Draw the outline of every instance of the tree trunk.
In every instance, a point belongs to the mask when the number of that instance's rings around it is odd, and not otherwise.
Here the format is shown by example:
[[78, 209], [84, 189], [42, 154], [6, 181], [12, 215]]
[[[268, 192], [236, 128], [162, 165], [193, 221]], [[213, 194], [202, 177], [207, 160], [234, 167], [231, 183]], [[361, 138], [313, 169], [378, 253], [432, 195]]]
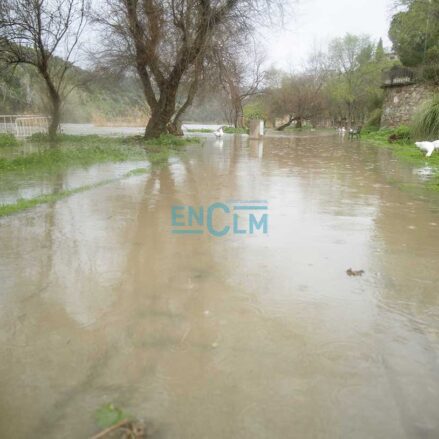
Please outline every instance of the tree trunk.
[[50, 100], [51, 108], [51, 119], [48, 130], [49, 139], [51, 143], [55, 143], [58, 130], [60, 122], [61, 103], [61, 98], [57, 88], [55, 86], [49, 74], [47, 63], [43, 60], [42, 64], [39, 66], [39, 70], [45, 81], [48, 91]]
[[290, 115], [288, 120], [289, 121], [285, 123], [277, 128], [275, 130], [282, 131], [286, 128], [291, 125], [294, 120], [296, 120], [297, 119]]
[[177, 119], [169, 123], [167, 128], [169, 133], [176, 136], [183, 136], [184, 134], [182, 128], [182, 123], [181, 121]]
[[53, 98], [52, 101], [52, 108], [50, 126], [49, 124], [48, 132], [49, 138], [51, 142], [55, 142], [58, 130], [60, 123], [60, 111], [61, 105], [60, 101], [59, 96], [57, 98]]
[[150, 118], [145, 129], [144, 138], [147, 139], [151, 139], [160, 137], [160, 135], [168, 133], [168, 126], [171, 121], [171, 117], [166, 117], [160, 109], [152, 110]]

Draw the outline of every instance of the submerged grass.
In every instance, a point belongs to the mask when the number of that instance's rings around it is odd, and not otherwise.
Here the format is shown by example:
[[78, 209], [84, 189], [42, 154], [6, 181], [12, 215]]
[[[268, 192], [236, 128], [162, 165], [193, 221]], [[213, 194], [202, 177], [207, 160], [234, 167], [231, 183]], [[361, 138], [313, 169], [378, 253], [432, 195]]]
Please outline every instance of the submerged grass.
[[13, 134], [5, 133], [0, 133], [0, 148], [3, 147], [15, 147], [19, 145], [19, 142]]
[[0, 217], [12, 214], [43, 204], [52, 203], [75, 194], [79, 193], [105, 185], [116, 182], [128, 177], [145, 174], [148, 170], [145, 168], [138, 168], [130, 171], [120, 177], [101, 181], [97, 183], [78, 187], [73, 189], [63, 190], [55, 193], [42, 195], [31, 199], [18, 199], [15, 203], [7, 204], [0, 204]]
[[[31, 142], [42, 147], [39, 151], [12, 158], [0, 158], [0, 176], [7, 173], [24, 174], [35, 172], [51, 173], [72, 167], [84, 167], [103, 162], [121, 162], [130, 160], [149, 161], [154, 167], [166, 164], [171, 155], [181, 151], [184, 146], [200, 142], [198, 138], [180, 137], [164, 135], [156, 139], [146, 140], [141, 137], [103, 137], [95, 135], [85, 136], [59, 135], [56, 147], [49, 147], [47, 136], [39, 134], [31, 137]], [[30, 199], [20, 199], [13, 203], [0, 206], [0, 217], [21, 211], [41, 204], [50, 203], [77, 193], [81, 192], [128, 177], [141, 174], [146, 172], [146, 168], [139, 168], [126, 173], [121, 177], [102, 181], [95, 184], [81, 186], [77, 188], [40, 196]]]
[[427, 166], [433, 169], [435, 173], [432, 178], [424, 183], [424, 186], [431, 190], [439, 192], [439, 152], [434, 152], [431, 157], [425, 157], [425, 153], [420, 150], [415, 144], [408, 140], [403, 140], [392, 143], [388, 141], [389, 136], [394, 135], [395, 130], [384, 129], [373, 132], [362, 134], [362, 140], [368, 141], [377, 146], [382, 146], [391, 149], [394, 156], [407, 163], [418, 166]]

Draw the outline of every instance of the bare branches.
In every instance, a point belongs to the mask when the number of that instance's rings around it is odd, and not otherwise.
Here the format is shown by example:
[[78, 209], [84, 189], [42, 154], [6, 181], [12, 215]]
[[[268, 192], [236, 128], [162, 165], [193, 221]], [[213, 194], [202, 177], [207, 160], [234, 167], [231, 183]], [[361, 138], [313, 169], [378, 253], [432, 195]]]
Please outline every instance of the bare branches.
[[12, 65], [26, 64], [34, 66], [45, 82], [52, 107], [51, 109], [52, 117], [51, 125], [49, 129], [51, 136], [55, 136], [59, 123], [62, 100], [72, 87], [71, 82], [67, 87], [66, 80], [67, 74], [72, 65], [73, 55], [77, 48], [86, 23], [86, 16], [88, 5], [86, 0], [57, 0], [53, 1], [41, 0], [3, 0], [0, 9], [0, 61]]
[[[117, 56], [112, 48], [119, 54], [124, 53], [129, 55], [124, 57], [124, 61], [134, 66], [142, 83], [145, 97], [151, 109], [151, 117], [145, 135], [152, 138], [165, 132], [170, 122], [178, 120], [184, 111], [191, 103], [198, 87], [199, 79], [199, 67], [203, 65], [213, 45], [221, 40], [220, 34], [228, 32], [228, 26], [240, 31], [250, 31], [252, 27], [251, 18], [260, 12], [263, 4], [268, 5], [271, 1], [230, 0], [106, 0], [107, 6], [105, 13], [96, 14], [95, 21], [103, 26], [107, 38], [102, 53], [111, 58], [111, 53]], [[179, 96], [184, 90], [186, 94], [185, 104], [178, 106]]]

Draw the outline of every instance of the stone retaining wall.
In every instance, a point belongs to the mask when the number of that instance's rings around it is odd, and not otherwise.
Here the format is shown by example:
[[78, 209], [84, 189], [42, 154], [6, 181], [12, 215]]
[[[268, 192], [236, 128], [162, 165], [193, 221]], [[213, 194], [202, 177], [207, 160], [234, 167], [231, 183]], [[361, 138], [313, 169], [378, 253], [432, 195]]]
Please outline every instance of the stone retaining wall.
[[383, 113], [381, 121], [381, 127], [388, 127], [390, 128], [409, 124], [413, 116], [426, 101], [432, 98], [433, 94], [439, 92], [439, 87], [420, 83], [418, 84], [395, 85], [385, 88], [385, 94], [383, 108]]

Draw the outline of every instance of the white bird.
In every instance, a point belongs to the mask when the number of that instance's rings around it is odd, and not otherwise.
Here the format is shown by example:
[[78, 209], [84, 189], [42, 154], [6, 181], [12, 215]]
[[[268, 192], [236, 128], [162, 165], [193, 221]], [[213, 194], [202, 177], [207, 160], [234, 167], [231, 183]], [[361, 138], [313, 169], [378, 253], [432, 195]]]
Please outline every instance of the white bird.
[[223, 131], [223, 127], [221, 125], [215, 132], [214, 130], [214, 135], [218, 138], [219, 138], [223, 137], [224, 133]]
[[415, 142], [415, 145], [421, 150], [425, 152], [426, 152], [426, 157], [430, 157], [434, 151], [435, 149], [435, 143], [427, 141], [424, 141], [420, 142]]
[[434, 145], [435, 149], [438, 149], [439, 151], [439, 140], [434, 141], [432, 142]]

